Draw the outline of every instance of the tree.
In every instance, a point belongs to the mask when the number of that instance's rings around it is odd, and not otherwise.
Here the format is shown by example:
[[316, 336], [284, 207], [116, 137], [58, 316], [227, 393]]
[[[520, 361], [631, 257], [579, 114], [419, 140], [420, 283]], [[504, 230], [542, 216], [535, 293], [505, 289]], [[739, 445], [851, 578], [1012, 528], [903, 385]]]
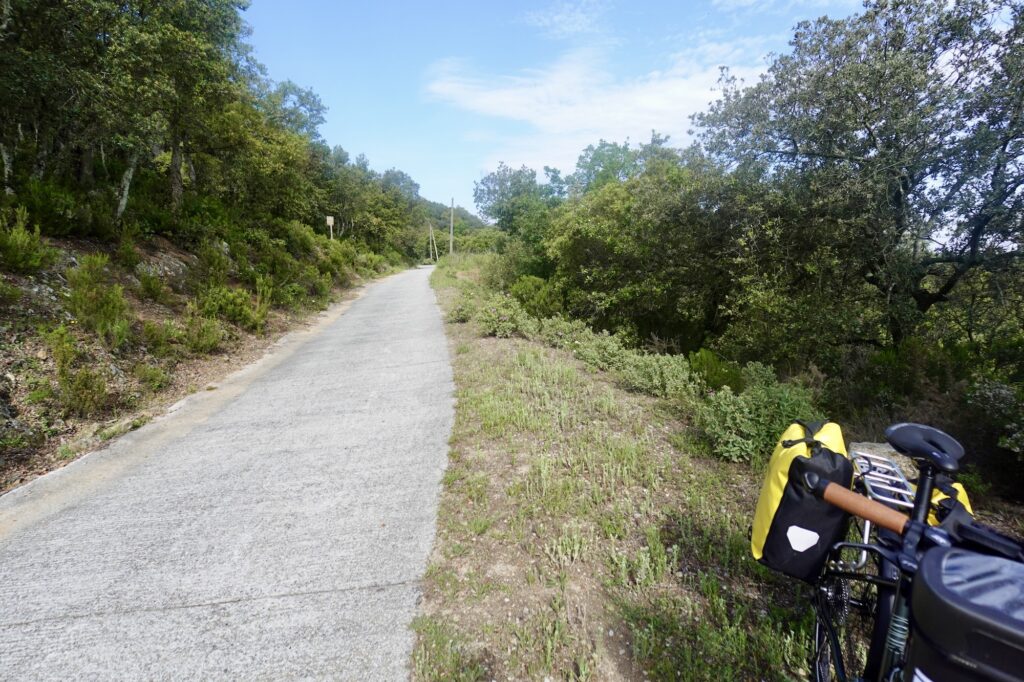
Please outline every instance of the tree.
[[568, 178], [574, 194], [581, 194], [589, 190], [596, 189], [610, 182], [622, 182], [636, 175], [640, 169], [638, 150], [631, 148], [628, 141], [621, 144], [608, 142], [602, 139], [597, 145], [589, 145], [578, 158], [575, 172]]
[[[828, 239], [842, 255], [843, 265], [874, 290], [878, 302], [886, 308], [888, 340], [898, 344], [909, 335], [933, 306], [944, 301], [971, 270], [997, 271], [1021, 256], [1024, 171], [1024, 6], [1013, 0], [976, 0], [908, 2], [882, 0], [869, 4], [865, 13], [842, 20], [822, 19], [797, 25], [790, 55], [775, 57], [767, 73], [751, 88], [726, 78], [723, 96], [707, 114], [696, 116], [705, 146], [725, 162], [774, 182], [799, 180], [811, 200], [790, 228], [797, 231], [805, 220], [829, 223]], [[806, 238], [805, 256], [816, 244]]]

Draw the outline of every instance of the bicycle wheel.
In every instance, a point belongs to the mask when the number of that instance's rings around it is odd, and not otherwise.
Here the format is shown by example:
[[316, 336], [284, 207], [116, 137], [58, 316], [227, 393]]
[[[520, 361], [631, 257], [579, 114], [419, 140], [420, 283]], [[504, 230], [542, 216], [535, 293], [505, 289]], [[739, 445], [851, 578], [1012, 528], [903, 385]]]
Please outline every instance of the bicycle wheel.
[[815, 601], [814, 647], [812, 665], [813, 679], [817, 682], [845, 682], [847, 678], [845, 662], [842, 651], [843, 643], [842, 633], [846, 618], [849, 586], [846, 580], [826, 575], [818, 586]]
[[876, 590], [870, 583], [838, 577], [826, 572], [818, 586], [815, 603], [816, 613], [812, 669], [815, 682], [828, 682], [860, 679], [864, 673], [875, 623]]

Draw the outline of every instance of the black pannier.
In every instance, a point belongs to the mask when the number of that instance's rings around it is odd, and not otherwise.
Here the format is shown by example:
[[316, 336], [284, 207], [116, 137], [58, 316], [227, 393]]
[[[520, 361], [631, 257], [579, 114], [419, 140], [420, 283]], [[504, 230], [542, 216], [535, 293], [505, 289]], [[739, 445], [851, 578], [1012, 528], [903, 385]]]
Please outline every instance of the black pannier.
[[926, 553], [915, 578], [912, 599], [912, 634], [904, 680], [944, 682], [975, 681], [1024, 681], [1024, 564], [955, 548], [936, 548]]

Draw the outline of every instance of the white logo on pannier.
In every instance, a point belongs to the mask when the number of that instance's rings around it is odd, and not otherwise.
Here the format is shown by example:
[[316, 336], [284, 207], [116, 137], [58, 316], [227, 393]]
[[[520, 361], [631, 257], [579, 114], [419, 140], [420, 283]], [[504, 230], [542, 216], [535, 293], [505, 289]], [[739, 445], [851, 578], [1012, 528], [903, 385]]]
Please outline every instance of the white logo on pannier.
[[914, 674], [913, 682], [934, 682], [931, 678], [926, 675], [919, 669], [917, 669]]
[[789, 527], [787, 531], [787, 537], [790, 544], [793, 549], [798, 552], [803, 552], [816, 545], [819, 539], [819, 534], [813, 531], [793, 525]]

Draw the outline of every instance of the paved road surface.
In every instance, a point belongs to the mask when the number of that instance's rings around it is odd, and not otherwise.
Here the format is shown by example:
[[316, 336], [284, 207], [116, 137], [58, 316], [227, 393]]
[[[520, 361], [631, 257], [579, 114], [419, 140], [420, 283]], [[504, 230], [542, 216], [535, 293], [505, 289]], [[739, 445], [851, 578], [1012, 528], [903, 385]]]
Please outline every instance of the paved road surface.
[[441, 319], [425, 270], [417, 268], [373, 284], [347, 311], [285, 341], [270, 357], [108, 448], [0, 498], [0, 679], [164, 679], [313, 678], [387, 680], [406, 678], [413, 637], [409, 629], [434, 532], [437, 501], [453, 413], [453, 384]]

